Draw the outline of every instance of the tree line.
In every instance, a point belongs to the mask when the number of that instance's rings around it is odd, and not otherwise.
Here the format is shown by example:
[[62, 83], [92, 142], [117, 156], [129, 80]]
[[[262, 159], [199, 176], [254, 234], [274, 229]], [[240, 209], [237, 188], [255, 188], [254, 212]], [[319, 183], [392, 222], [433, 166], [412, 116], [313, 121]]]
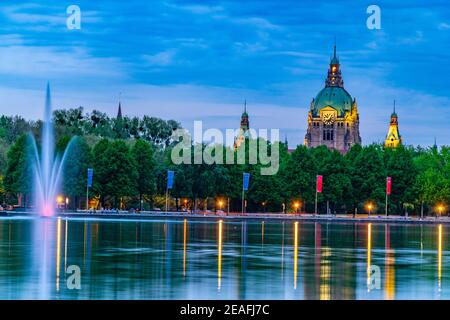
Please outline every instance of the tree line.
[[[390, 214], [434, 214], [437, 204], [450, 204], [450, 147], [428, 148], [402, 146], [396, 149], [385, 149], [382, 145], [353, 146], [345, 156], [326, 147], [308, 148], [300, 145], [289, 151], [286, 143], [274, 142], [279, 145], [280, 165], [277, 175], [265, 176], [260, 174], [261, 165], [237, 164], [186, 164], [174, 165], [170, 157], [173, 146], [170, 135], [173, 130], [181, 126], [176, 122], [153, 118], [111, 119], [104, 115], [97, 117], [98, 111], [84, 116], [81, 109], [54, 111], [54, 119], [57, 136], [56, 150], [61, 153], [74, 135], [65, 164], [62, 193], [70, 199], [69, 204], [70, 209], [85, 208], [87, 168], [94, 168], [93, 186], [89, 194], [98, 207], [128, 209], [141, 207], [146, 210], [164, 209], [167, 178], [167, 170], [175, 171], [174, 185], [170, 192], [172, 210], [199, 209], [241, 211], [242, 183], [243, 171], [251, 174], [249, 189], [246, 193], [247, 211], [269, 212], [296, 211], [293, 204], [299, 204], [301, 212], [314, 212], [316, 175], [323, 175], [323, 192], [318, 196], [319, 212], [345, 213], [366, 212], [365, 205], [369, 202], [374, 204], [373, 212], [384, 213], [386, 182], [386, 176], [392, 177], [392, 192], [388, 200]], [[3, 203], [17, 203], [17, 195], [30, 195], [32, 178], [27, 159], [27, 130], [39, 134], [39, 122], [30, 123], [17, 118], [0, 117], [0, 146], [6, 145], [6, 155], [3, 159], [3, 170], [0, 182], [0, 191]], [[274, 145], [266, 141], [269, 150]]]

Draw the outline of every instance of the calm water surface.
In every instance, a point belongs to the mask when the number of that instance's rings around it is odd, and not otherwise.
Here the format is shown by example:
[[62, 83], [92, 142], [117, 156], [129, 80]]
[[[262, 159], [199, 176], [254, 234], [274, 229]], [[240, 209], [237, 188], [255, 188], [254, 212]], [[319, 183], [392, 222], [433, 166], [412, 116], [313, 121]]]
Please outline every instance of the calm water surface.
[[[0, 218], [0, 299], [423, 299], [450, 299], [450, 293], [450, 256], [448, 251], [449, 231], [447, 226], [318, 223], [269, 221], [244, 221], [154, 220], [148, 221], [57, 219]], [[81, 289], [68, 289], [67, 282], [75, 283], [66, 270], [73, 265], [79, 266], [81, 273]]]

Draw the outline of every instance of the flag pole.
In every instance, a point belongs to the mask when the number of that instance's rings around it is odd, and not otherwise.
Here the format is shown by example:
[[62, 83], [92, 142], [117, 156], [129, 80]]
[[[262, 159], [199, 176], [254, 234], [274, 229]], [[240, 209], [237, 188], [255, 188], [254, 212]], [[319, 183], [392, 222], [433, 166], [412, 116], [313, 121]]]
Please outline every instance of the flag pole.
[[[90, 210], [89, 209], [89, 195], [88, 197], [89, 191], [89, 185], [87, 182], [86, 195], [86, 211]], [[78, 207], [78, 205], [75, 206]]]
[[244, 197], [245, 199], [245, 192], [244, 187], [243, 185], [242, 192], [242, 215], [244, 215], [244, 206], [245, 202]]
[[388, 215], [388, 195], [386, 191], [386, 195], [385, 208], [385, 214], [387, 218]]
[[318, 207], [318, 196], [317, 187], [316, 187], [315, 202], [315, 211], [314, 215], [317, 215]]
[[165, 210], [167, 214], [168, 212], [168, 186], [166, 189], [166, 205], [165, 208], [166, 206]]

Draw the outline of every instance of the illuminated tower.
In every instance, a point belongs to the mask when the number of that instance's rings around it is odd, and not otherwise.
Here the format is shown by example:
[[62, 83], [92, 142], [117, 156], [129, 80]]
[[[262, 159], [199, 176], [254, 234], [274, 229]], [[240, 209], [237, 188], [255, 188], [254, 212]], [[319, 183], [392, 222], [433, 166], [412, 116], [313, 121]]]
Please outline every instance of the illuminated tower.
[[336, 54], [336, 45], [334, 45], [333, 55], [330, 61], [327, 77], [325, 81], [325, 86], [312, 101], [310, 105], [310, 110], [308, 114], [308, 127], [304, 142], [307, 147], [315, 147], [324, 145], [331, 149], [335, 149], [342, 153], [346, 153], [353, 144], [361, 144], [361, 140], [359, 132], [359, 117], [356, 100], [344, 89], [344, 83], [341, 72], [339, 59]]
[[392, 114], [391, 115], [390, 123], [389, 128], [388, 134], [387, 134], [385, 142], [385, 147], [391, 148], [395, 148], [402, 144], [402, 140], [398, 127], [398, 117], [395, 110], [395, 100], [394, 102], [394, 109]]
[[246, 108], [246, 100], [244, 103], [244, 111], [241, 116], [240, 127], [239, 132], [235, 139], [234, 146], [235, 149], [239, 147], [245, 140], [247, 138], [249, 138], [249, 117]]

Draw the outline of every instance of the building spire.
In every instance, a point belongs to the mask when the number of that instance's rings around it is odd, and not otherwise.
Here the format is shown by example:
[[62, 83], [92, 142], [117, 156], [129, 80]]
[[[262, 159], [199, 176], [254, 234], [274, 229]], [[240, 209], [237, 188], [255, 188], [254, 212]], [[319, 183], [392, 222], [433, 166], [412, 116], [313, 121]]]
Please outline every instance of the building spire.
[[333, 58], [336, 58], [337, 60], [336, 53], [336, 37], [335, 35], [334, 42], [334, 53]]
[[331, 59], [326, 81], [325, 83], [327, 88], [328, 87], [342, 87], [345, 85], [344, 84], [341, 73], [339, 60], [336, 53], [336, 42], [333, 47], [333, 56]]
[[122, 115], [121, 104], [121, 94], [123, 93], [120, 93], [119, 96], [119, 104], [118, 108], [117, 119], [122, 119]]
[[391, 115], [390, 123], [388, 133], [385, 140], [385, 147], [391, 148], [395, 148], [402, 144], [402, 138], [399, 132], [398, 123], [398, 117], [396, 113], [396, 102], [394, 99], [393, 108], [393, 112]]
[[246, 98], [244, 101], [244, 113], [247, 113], [246, 107], [247, 105]]

